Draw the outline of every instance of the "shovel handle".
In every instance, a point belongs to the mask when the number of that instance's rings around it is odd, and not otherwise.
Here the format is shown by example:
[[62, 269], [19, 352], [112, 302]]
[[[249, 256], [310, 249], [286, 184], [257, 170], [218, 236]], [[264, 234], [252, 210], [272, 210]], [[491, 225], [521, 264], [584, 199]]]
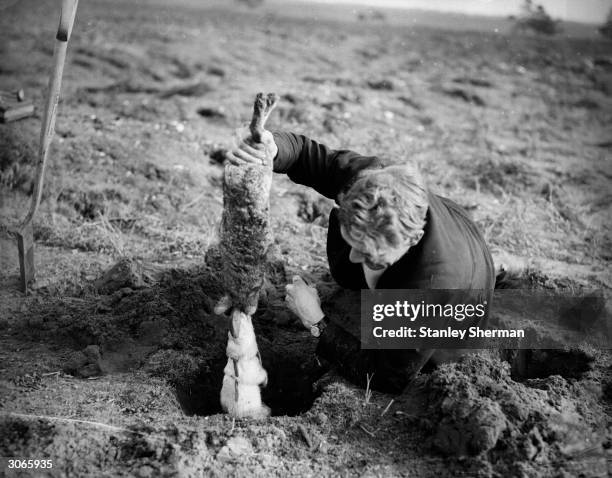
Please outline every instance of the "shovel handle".
[[78, 0], [62, 0], [62, 6], [60, 18], [60, 22], [58, 28], [56, 39], [63, 42], [68, 42], [69, 38], [70, 38], [75, 18], [78, 2]]
[[35, 182], [29, 211], [21, 225], [22, 229], [31, 222], [35, 214], [41, 199], [46, 162], [49, 148], [54, 132], [55, 122], [61, 87], [61, 83], [67, 48], [68, 40], [71, 34], [77, 8], [78, 0], [63, 0], [62, 7], [53, 56], [53, 68], [49, 83], [47, 98], [44, 111], [41, 129], [40, 144]]

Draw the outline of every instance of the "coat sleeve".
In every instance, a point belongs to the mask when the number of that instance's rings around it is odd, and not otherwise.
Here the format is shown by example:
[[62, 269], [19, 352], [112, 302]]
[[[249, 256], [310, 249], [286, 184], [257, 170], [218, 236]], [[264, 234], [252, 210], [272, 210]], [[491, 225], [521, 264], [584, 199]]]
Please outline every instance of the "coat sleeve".
[[349, 187], [359, 172], [365, 169], [381, 168], [383, 165], [381, 160], [374, 156], [363, 156], [348, 150], [333, 150], [302, 135], [283, 132], [274, 132], [273, 136], [278, 148], [278, 153], [274, 161], [274, 172], [287, 174], [293, 182], [311, 187], [321, 194], [336, 201], [339, 193]]

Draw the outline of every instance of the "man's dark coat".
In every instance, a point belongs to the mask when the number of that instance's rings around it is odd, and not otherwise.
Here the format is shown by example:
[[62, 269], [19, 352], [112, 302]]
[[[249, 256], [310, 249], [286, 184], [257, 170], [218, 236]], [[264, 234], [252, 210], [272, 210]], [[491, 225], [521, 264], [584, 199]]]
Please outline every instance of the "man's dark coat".
[[[478, 300], [490, 300], [495, 283], [495, 272], [492, 259], [483, 237], [474, 223], [460, 206], [448, 199], [428, 192], [429, 205], [422, 240], [382, 274], [377, 283], [376, 289], [455, 289], [484, 291], [485, 296]], [[333, 150], [304, 136], [276, 131], [273, 136], [279, 150], [274, 162], [274, 172], [287, 174], [293, 182], [311, 187], [326, 197], [338, 201], [338, 195], [350, 188], [361, 170], [385, 167], [384, 163], [376, 156], [363, 156], [349, 150]], [[330, 316], [331, 322], [320, 337], [317, 353], [329, 360], [338, 362], [346, 368], [353, 369], [351, 375], [360, 374], [356, 379], [361, 382], [364, 367], [391, 375], [389, 360], [402, 368], [415, 359], [415, 351], [361, 351], [358, 343], [360, 318], [355, 316], [352, 326], [341, 326]], [[337, 207], [330, 212], [327, 242], [327, 255], [332, 276], [339, 285], [347, 289], [359, 290], [368, 288], [361, 264], [352, 263], [349, 259], [350, 247], [341, 236]], [[400, 384], [386, 384], [379, 378], [381, 388], [398, 388], [406, 380], [399, 380]], [[463, 298], [454, 296], [452, 300], [460, 302]], [[464, 297], [465, 303], [475, 297]]]

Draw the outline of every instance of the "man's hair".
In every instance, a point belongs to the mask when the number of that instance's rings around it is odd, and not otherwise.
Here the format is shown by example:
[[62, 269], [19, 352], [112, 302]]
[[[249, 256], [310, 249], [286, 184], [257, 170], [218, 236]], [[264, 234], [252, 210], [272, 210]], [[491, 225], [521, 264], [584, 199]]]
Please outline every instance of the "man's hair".
[[346, 193], [339, 198], [339, 220], [349, 238], [364, 245], [364, 252], [372, 253], [382, 249], [416, 243], [425, 225], [428, 207], [427, 190], [420, 174], [416, 168], [409, 164], [389, 166], [381, 169], [362, 171], [355, 182]]

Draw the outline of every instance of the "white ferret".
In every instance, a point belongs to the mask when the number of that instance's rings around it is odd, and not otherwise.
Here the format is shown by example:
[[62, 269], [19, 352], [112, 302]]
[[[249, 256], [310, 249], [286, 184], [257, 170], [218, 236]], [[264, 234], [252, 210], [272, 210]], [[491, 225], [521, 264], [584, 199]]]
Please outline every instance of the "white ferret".
[[226, 350], [228, 361], [224, 370], [224, 377], [221, 392], [220, 400], [223, 410], [234, 417], [241, 418], [247, 417], [256, 418], [264, 418], [270, 415], [270, 409], [262, 403], [260, 385], [266, 386], [267, 382], [267, 374], [260, 361], [258, 350], [251, 317], [235, 309], [232, 314], [232, 328], [236, 336], [234, 337], [231, 331], [228, 335], [228, 342]]
[[235, 394], [236, 388], [232, 377], [225, 376], [223, 382], [221, 393], [221, 403], [223, 410], [233, 417], [240, 418], [267, 418], [270, 414], [270, 408], [264, 404], [261, 399], [261, 392], [259, 386], [238, 384], [238, 400], [235, 399]]
[[255, 334], [250, 316], [235, 310], [232, 315], [232, 320], [233, 328], [237, 333], [237, 337], [234, 337], [230, 331], [228, 334], [228, 342], [226, 352], [228, 358], [233, 358], [239, 360], [243, 358], [251, 358], [257, 355], [258, 351]]
[[[251, 385], [266, 386], [267, 382], [267, 373], [261, 364], [259, 358], [256, 356], [251, 358], [239, 360], [235, 363], [238, 370], [237, 377], [240, 384]], [[234, 364], [234, 360], [230, 358], [227, 363], [224, 369], [224, 375], [236, 378], [236, 370]]]
[[256, 418], [264, 418], [270, 415], [270, 409], [261, 400], [261, 395], [260, 384], [267, 382], [267, 374], [261, 365], [257, 356], [251, 359], [241, 360], [237, 362], [238, 374], [238, 380], [235, 375], [234, 360], [230, 358], [225, 368], [220, 400], [223, 410], [232, 416], [239, 418], [249, 417]]

